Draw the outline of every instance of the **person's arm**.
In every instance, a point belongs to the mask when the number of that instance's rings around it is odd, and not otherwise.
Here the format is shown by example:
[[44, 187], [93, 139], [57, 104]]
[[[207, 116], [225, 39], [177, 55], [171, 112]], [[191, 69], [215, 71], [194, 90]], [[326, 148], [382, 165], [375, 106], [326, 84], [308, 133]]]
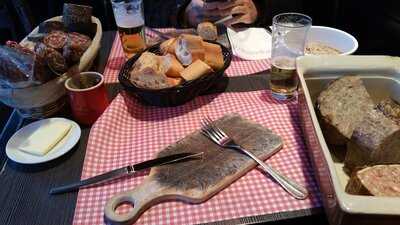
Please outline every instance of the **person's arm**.
[[[220, 2], [206, 3], [203, 5], [203, 0], [187, 0], [182, 4], [178, 10], [177, 23], [180, 27], [187, 27], [194, 26], [198, 23], [204, 20], [214, 21], [237, 11], [246, 13], [242, 18], [240, 14], [233, 19], [229, 21], [227, 25], [230, 25], [232, 23], [238, 23], [242, 26], [265, 26], [265, 16], [264, 16], [267, 11], [267, 2], [270, 0], [232, 0], [229, 2]], [[245, 5], [247, 8], [241, 6], [237, 7], [237, 4], [244, 4], [241, 2], [247, 2]], [[193, 22], [191, 24], [189, 20]]]
[[271, 11], [268, 9], [272, 8], [270, 6], [271, 0], [253, 0], [254, 4], [256, 5], [257, 11], [257, 17], [256, 21], [252, 24], [249, 26], [260, 27], [264, 27], [269, 25], [272, 17]]
[[185, 0], [182, 5], [179, 6], [177, 16], [177, 23], [178, 28], [186, 28], [190, 27], [186, 13], [186, 10], [187, 8], [191, 2], [191, 0]]
[[[257, 17], [255, 21], [251, 23], [245, 24], [240, 24], [240, 26], [249, 26], [264, 27], [272, 25], [272, 19], [275, 15], [286, 12], [295, 12], [304, 13], [305, 9], [303, 5], [303, 0], [251, 0], [254, 4], [257, 10]], [[187, 0], [178, 10], [178, 23], [180, 26], [187, 27], [191, 25], [187, 22], [186, 12], [188, 7], [192, 1], [203, 1], [201, 0]], [[201, 8], [197, 10], [202, 10]], [[229, 0], [234, 1], [236, 0]]]

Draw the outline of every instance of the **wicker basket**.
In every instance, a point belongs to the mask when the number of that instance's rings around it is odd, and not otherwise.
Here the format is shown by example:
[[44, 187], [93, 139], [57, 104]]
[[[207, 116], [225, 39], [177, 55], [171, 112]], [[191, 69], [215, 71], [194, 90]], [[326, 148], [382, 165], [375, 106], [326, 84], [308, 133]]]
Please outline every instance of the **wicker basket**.
[[[9, 106], [16, 109], [22, 117], [27, 118], [35, 118], [35, 119], [48, 117], [55, 114], [66, 105], [66, 91], [64, 87], [64, 82], [68, 77], [67, 73], [44, 84], [27, 88], [15, 89], [0, 87], [0, 101]], [[100, 20], [93, 16], [91, 21], [97, 25], [96, 33], [89, 47], [82, 56], [79, 64], [76, 69], [80, 72], [83, 71], [87, 71], [91, 66], [98, 53], [102, 36], [102, 28]], [[31, 49], [33, 49], [35, 43], [28, 41], [27, 37], [21, 41], [20, 44]], [[57, 16], [46, 21], [62, 21], [62, 16]], [[39, 28], [37, 26], [28, 36], [38, 33]]]
[[137, 98], [145, 104], [156, 106], [167, 107], [181, 105], [193, 99], [197, 96], [205, 92], [223, 76], [224, 72], [229, 66], [231, 62], [231, 52], [224, 46], [216, 42], [211, 42], [221, 46], [224, 60], [224, 67], [208, 75], [192, 81], [186, 82], [175, 87], [167, 88], [158, 90], [141, 88], [134, 85], [129, 79], [132, 68], [135, 62], [136, 62], [143, 52], [148, 51], [160, 55], [161, 53], [159, 48], [160, 44], [157, 44], [149, 48], [129, 59], [123, 66], [119, 74], [119, 81], [126, 91]]

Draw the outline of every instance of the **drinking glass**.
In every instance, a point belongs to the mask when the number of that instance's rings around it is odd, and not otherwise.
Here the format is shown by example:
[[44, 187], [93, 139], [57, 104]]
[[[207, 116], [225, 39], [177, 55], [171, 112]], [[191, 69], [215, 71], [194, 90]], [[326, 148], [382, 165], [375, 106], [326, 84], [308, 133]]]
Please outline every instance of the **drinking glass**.
[[273, 19], [272, 40], [272, 51], [271, 55], [272, 59], [271, 75], [270, 80], [270, 87], [272, 92], [272, 96], [277, 100], [288, 100], [294, 96], [298, 85], [298, 77], [296, 71], [296, 57], [304, 55], [305, 44], [308, 31], [312, 23], [312, 19], [307, 15], [296, 13], [284, 13], [276, 15]]
[[143, 8], [143, 4], [142, 0], [111, 0], [114, 15], [117, 26], [118, 31], [122, 45], [125, 55], [129, 58], [135, 54], [146, 48], [144, 29], [145, 25]]

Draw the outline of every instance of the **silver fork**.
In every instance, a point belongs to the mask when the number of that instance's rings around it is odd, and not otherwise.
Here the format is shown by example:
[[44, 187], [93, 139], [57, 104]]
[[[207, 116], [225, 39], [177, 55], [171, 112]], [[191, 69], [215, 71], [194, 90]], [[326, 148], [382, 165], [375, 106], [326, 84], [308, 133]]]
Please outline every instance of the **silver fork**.
[[260, 165], [261, 165], [265, 172], [266, 172], [272, 177], [290, 194], [297, 199], [304, 199], [308, 197], [308, 191], [303, 187], [287, 177], [281, 174], [270, 166], [258, 158], [254, 154], [243, 148], [239, 145], [222, 130], [216, 126], [212, 124], [212, 120], [208, 117], [202, 118], [202, 126], [201, 130], [202, 134], [208, 138], [221, 147], [226, 148], [235, 149], [241, 151], [246, 154], [253, 159]]

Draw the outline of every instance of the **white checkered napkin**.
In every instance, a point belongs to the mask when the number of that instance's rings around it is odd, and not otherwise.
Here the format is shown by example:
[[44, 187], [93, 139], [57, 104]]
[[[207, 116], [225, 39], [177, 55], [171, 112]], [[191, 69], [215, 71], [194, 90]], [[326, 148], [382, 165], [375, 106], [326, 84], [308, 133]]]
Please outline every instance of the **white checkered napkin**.
[[[253, 61], [243, 60], [237, 57], [233, 56], [231, 64], [225, 72], [229, 77], [247, 75], [256, 73], [270, 69], [271, 63], [270, 59], [260, 60]], [[118, 82], [118, 75], [123, 63], [125, 62], [125, 57], [120, 40], [118, 35], [116, 35], [113, 44], [104, 72], [105, 78], [105, 83], [114, 83]], [[146, 30], [146, 35], [150, 37], [154, 37], [156, 35], [151, 31]], [[159, 31], [166, 32], [172, 29], [158, 29]]]
[[[247, 118], [266, 126], [282, 137], [284, 144], [284, 148], [268, 160], [269, 164], [291, 178], [306, 186], [311, 193], [310, 198], [303, 200], [295, 200], [278, 185], [258, 169], [254, 169], [207, 201], [201, 204], [188, 204], [181, 202], [166, 202], [153, 206], [140, 216], [136, 224], [194, 224], [289, 211], [312, 208], [321, 206], [320, 198], [309, 160], [307, 158], [299, 124], [297, 100], [284, 104], [279, 104], [271, 98], [269, 91], [255, 91], [242, 93], [224, 93], [216, 95], [201, 96], [181, 106], [161, 108], [142, 105], [122, 92], [116, 98], [92, 128], [88, 142], [82, 175], [82, 179], [87, 178], [117, 168], [151, 159], [157, 152], [200, 127], [199, 121], [206, 114], [216, 119], [227, 113], [235, 112]], [[133, 189], [142, 182], [146, 174], [129, 177], [106, 185], [80, 190], [78, 196], [73, 224], [103, 224], [103, 211], [106, 201], [118, 193]]]

